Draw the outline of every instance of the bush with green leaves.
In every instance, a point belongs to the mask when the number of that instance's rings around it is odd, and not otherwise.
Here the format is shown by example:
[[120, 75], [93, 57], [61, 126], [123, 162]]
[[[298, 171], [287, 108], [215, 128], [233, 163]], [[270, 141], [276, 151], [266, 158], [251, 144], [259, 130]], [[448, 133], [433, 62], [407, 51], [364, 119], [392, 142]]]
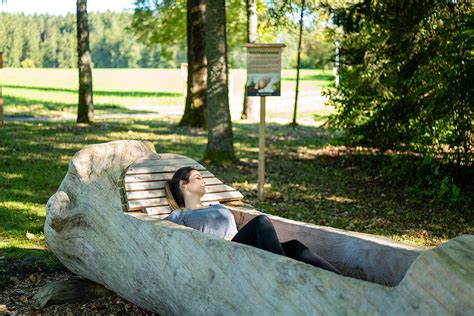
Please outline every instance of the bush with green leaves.
[[[396, 155], [385, 161], [381, 170], [381, 175], [393, 182], [399, 183], [403, 185], [406, 192], [417, 194], [424, 198], [432, 198], [446, 205], [456, 205], [473, 203], [474, 199], [472, 195], [466, 194], [473, 190], [471, 178], [474, 178], [474, 170], [464, 168], [454, 165], [444, 164], [430, 154], [428, 154], [423, 157]], [[464, 194], [461, 187], [465, 188]]]
[[[343, 129], [348, 140], [354, 143], [369, 145], [382, 149], [399, 149], [420, 153], [424, 156], [436, 157], [438, 163], [467, 168], [473, 167], [474, 139], [472, 89], [474, 70], [473, 56], [474, 28], [473, 5], [471, 1], [372, 1], [366, 0], [350, 4], [343, 8], [329, 9], [337, 27], [331, 29], [333, 38], [340, 42], [340, 83], [338, 87], [334, 85], [325, 92], [329, 97], [329, 103], [338, 110], [330, 120], [332, 126]], [[454, 174], [452, 180], [441, 179], [439, 190], [433, 196], [446, 191], [450, 185], [451, 198], [457, 195], [455, 187], [461, 179]]]

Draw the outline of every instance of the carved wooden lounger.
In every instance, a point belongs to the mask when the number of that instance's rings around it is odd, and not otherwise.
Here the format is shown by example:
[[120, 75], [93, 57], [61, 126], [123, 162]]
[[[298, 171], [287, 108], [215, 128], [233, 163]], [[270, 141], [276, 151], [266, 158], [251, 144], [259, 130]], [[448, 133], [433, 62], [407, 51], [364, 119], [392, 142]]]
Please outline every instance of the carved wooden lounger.
[[66, 175], [58, 190], [48, 201], [45, 234], [49, 247], [67, 268], [79, 275], [103, 285], [130, 301], [150, 310], [165, 314], [257, 314], [262, 315], [285, 314], [447, 314], [474, 314], [474, 236], [466, 235], [458, 237], [438, 247], [429, 250], [393, 242], [386, 238], [293, 221], [269, 215], [281, 240], [298, 239], [343, 271], [342, 276], [281, 256], [252, 247], [228, 241], [164, 220], [169, 211], [162, 189], [162, 180], [171, 176], [174, 170], [186, 164], [196, 165], [207, 178], [211, 195], [205, 196], [207, 203], [219, 201], [232, 210], [239, 228], [260, 213], [249, 205], [237, 202], [241, 197], [240, 193], [223, 184], [196, 162], [182, 156], [157, 155], [151, 142], [117, 141], [103, 144], [87, 146], [73, 157]]

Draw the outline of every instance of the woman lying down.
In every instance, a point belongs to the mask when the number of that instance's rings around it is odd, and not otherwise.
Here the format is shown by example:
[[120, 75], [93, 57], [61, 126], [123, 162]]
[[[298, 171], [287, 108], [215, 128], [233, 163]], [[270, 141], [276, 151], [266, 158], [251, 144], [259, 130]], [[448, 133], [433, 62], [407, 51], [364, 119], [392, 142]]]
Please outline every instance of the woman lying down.
[[204, 206], [201, 202], [201, 198], [206, 192], [205, 182], [201, 174], [195, 169], [191, 167], [182, 167], [176, 171], [171, 180], [167, 180], [165, 187], [166, 195], [170, 206], [174, 211], [165, 219], [178, 224], [193, 228], [197, 230], [239, 243], [252, 246], [310, 264], [317, 267], [341, 274], [335, 267], [297, 240], [292, 240], [280, 243], [273, 225], [268, 217], [264, 215], [256, 216], [237, 232], [235, 218], [231, 211], [223, 205], [219, 204]]

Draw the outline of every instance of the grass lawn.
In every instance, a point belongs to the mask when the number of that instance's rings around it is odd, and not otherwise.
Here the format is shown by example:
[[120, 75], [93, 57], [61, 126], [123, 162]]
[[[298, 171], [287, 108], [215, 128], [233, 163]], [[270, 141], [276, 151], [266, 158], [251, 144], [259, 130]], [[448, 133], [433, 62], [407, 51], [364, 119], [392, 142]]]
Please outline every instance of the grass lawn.
[[[240, 162], [231, 168], [208, 167], [217, 175], [243, 192], [249, 202], [265, 212], [302, 221], [385, 236], [421, 245], [435, 245], [464, 232], [472, 231], [473, 219], [466, 217], [467, 209], [448, 207], [417, 199], [381, 178], [377, 171], [385, 158], [362, 149], [351, 151], [347, 148], [331, 146], [331, 135], [322, 128], [301, 126], [294, 130], [286, 125], [270, 124], [267, 130], [268, 151], [266, 168], [268, 184], [265, 203], [258, 203], [256, 197], [258, 142], [258, 126], [254, 124], [234, 124], [235, 148]], [[186, 155], [199, 160], [205, 151], [207, 133], [203, 130], [176, 127], [176, 120], [166, 119], [158, 121], [140, 121], [134, 120], [102, 121], [91, 127], [83, 127], [70, 123], [58, 123], [12, 122], [0, 129], [0, 228], [0, 249], [12, 255], [26, 253], [33, 249], [44, 249], [45, 245], [42, 233], [45, 216], [44, 206], [48, 198], [55, 192], [66, 172], [68, 163], [73, 154], [87, 144], [98, 143], [121, 139], [134, 139], [149, 140], [154, 143], [158, 152], [171, 152]], [[35, 234], [36, 238], [30, 240], [25, 237], [27, 232]]]
[[[158, 106], [183, 103], [183, 90], [181, 86], [179, 70], [155, 69], [98, 69], [93, 72], [95, 114], [124, 113], [147, 113], [142, 110], [134, 110], [134, 106], [154, 105]], [[77, 79], [78, 75], [76, 69], [4, 69], [3, 78], [3, 91], [6, 116], [26, 116], [30, 117], [47, 116], [60, 116], [64, 114], [75, 114], [77, 110], [77, 92], [78, 86]]]
[[[93, 69], [94, 100], [95, 114], [132, 113], [138, 114], [149, 113], [149, 108], [175, 105], [184, 105], [184, 94], [185, 84], [179, 69]], [[13, 117], [37, 117], [60, 116], [66, 114], [76, 114], [77, 106], [77, 91], [78, 87], [77, 78], [77, 69], [40, 69], [6, 68], [3, 73], [4, 116]], [[300, 79], [300, 90], [302, 94], [308, 91], [317, 91], [332, 78], [330, 71], [310, 70], [301, 70]], [[242, 69], [230, 70], [231, 78], [230, 88], [233, 95], [238, 96], [242, 95], [246, 72]], [[296, 77], [296, 70], [282, 70], [283, 82], [283, 96], [294, 93]]]
[[[234, 144], [238, 160], [231, 168], [208, 166], [210, 170], [227, 183], [241, 191], [248, 202], [264, 212], [296, 220], [355, 231], [386, 236], [394, 240], [425, 246], [434, 246], [464, 233], [474, 233], [474, 219], [471, 205], [451, 206], [418, 197], [403, 190], [403, 185], [381, 176], [380, 170], [388, 156], [376, 154], [370, 149], [335, 146], [331, 132], [317, 126], [299, 126], [295, 129], [284, 125], [273, 123], [267, 125], [266, 198], [262, 204], [258, 202], [256, 193], [258, 144], [258, 124], [234, 122]], [[49, 197], [55, 192], [67, 171], [68, 163], [73, 155], [85, 145], [123, 139], [149, 140], [155, 144], [157, 152], [169, 152], [186, 155], [197, 160], [202, 158], [207, 142], [206, 130], [177, 127], [178, 118], [163, 117], [159, 120], [130, 119], [110, 120], [98, 120], [95, 125], [87, 127], [70, 122], [8, 122], [5, 127], [0, 127], [0, 261], [35, 256], [39, 266], [59, 266], [57, 260], [48, 252], [42, 231], [45, 219], [45, 205]], [[71, 78], [72, 70], [37, 70], [34, 77], [30, 70], [15, 70], [5, 79], [6, 112], [18, 110], [18, 115], [37, 115], [36, 108], [50, 116], [59, 111], [75, 111], [75, 83]], [[158, 84], [153, 70], [140, 70], [134, 75], [132, 70], [102, 70], [95, 73], [95, 93], [98, 111], [120, 112], [132, 102], [169, 102], [164, 100], [182, 100], [178, 77]], [[324, 84], [326, 75], [318, 71], [303, 72], [303, 83], [307, 92]], [[127, 76], [134, 76], [137, 81], [131, 80], [127, 86], [121, 89], [114, 85], [127, 82]], [[291, 85], [294, 72], [287, 71], [283, 74]], [[236, 70], [236, 78], [243, 78], [242, 71]], [[45, 81], [41, 79], [40, 73], [51, 76]], [[8, 100], [19, 100], [17, 104], [8, 104]], [[22, 83], [28, 75], [28, 84]]]

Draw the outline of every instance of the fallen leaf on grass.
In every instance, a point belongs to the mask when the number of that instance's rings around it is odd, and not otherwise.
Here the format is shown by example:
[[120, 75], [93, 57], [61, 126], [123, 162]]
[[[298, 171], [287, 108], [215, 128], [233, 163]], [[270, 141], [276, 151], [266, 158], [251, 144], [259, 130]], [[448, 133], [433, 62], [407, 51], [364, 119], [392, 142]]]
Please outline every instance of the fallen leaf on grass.
[[6, 305], [2, 304], [0, 304], [0, 312], [5, 313], [9, 312], [8, 311], [8, 309]]
[[31, 283], [36, 283], [38, 279], [37, 275], [35, 274], [30, 274], [28, 278], [29, 279]]

